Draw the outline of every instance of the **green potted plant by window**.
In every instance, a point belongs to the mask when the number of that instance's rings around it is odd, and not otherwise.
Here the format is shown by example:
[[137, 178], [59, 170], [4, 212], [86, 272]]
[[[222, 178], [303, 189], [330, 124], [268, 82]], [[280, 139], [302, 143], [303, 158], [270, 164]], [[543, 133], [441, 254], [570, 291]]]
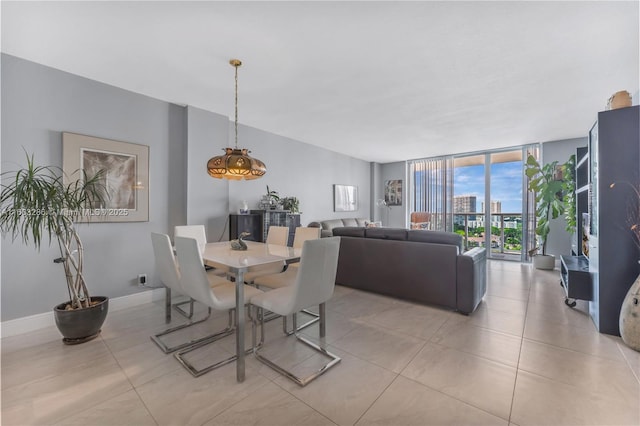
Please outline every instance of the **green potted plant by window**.
[[32, 245], [39, 251], [43, 238], [48, 239], [50, 244], [55, 240], [58, 244], [61, 256], [53, 261], [63, 266], [66, 279], [69, 300], [56, 306], [53, 311], [56, 322], [66, 344], [82, 343], [97, 337], [108, 311], [108, 297], [91, 297], [87, 288], [83, 274], [83, 246], [74, 224], [79, 215], [103, 205], [106, 195], [103, 172], [88, 178], [83, 172], [81, 178], [67, 184], [63, 180], [64, 173], [59, 167], [49, 166], [35, 166], [34, 157], [27, 154], [27, 166], [16, 171], [2, 173], [2, 182], [0, 196], [0, 231], [5, 235], [11, 235], [13, 240], [20, 239], [26, 245]]
[[575, 155], [571, 155], [568, 161], [563, 166], [563, 190], [564, 214], [566, 222], [566, 231], [572, 234], [576, 232], [577, 220], [575, 185], [576, 187], [575, 174], [576, 159]]
[[529, 251], [529, 255], [533, 257], [534, 266], [539, 269], [553, 269], [555, 265], [555, 256], [546, 253], [547, 241], [550, 230], [550, 220], [555, 219], [564, 213], [564, 204], [562, 200], [563, 188], [563, 182], [562, 177], [555, 176], [557, 170], [558, 160], [541, 166], [533, 156], [529, 154], [525, 166], [525, 172], [529, 180], [528, 185], [528, 189], [535, 193], [536, 207], [536, 216], [537, 222], [535, 232], [538, 237], [537, 246]]

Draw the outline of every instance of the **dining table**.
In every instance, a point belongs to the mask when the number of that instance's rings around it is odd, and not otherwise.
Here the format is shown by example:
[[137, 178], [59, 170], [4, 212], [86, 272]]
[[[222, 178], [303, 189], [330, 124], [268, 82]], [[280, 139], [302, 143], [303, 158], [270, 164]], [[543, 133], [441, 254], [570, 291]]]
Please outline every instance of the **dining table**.
[[229, 273], [235, 280], [236, 306], [235, 313], [236, 335], [236, 374], [238, 382], [243, 382], [245, 378], [245, 321], [244, 298], [244, 274], [257, 266], [276, 263], [292, 263], [300, 261], [301, 249], [284, 246], [244, 240], [247, 250], [233, 250], [229, 242], [206, 243], [202, 256], [205, 265], [217, 268], [227, 269]]

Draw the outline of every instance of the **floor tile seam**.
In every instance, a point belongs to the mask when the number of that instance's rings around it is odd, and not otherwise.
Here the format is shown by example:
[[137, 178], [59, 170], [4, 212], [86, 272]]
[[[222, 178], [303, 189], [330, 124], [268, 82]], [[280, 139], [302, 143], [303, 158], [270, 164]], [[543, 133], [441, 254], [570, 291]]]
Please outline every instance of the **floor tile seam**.
[[[109, 347], [109, 349], [115, 359], [118, 366], [121, 370], [134, 389], [139, 388], [151, 382], [152, 381], [172, 373], [179, 369], [180, 365], [176, 359], [176, 367], [165, 372], [154, 377], [152, 377], [145, 381], [141, 382], [136, 385], [134, 384], [124, 368], [121, 364], [117, 357]], [[175, 354], [178, 352], [176, 351], [170, 353], [164, 354], [165, 358], [170, 357], [175, 359]], [[134, 346], [140, 346], [144, 344], [148, 344], [151, 340], [149, 342], [141, 343]], [[160, 351], [160, 349], [153, 343], [154, 348]], [[220, 349], [224, 351], [229, 352], [222, 348]]]
[[202, 421], [201, 426], [211, 421], [232, 409], [235, 406], [239, 404], [248, 398], [252, 396], [253, 393], [270, 383], [274, 383], [272, 380], [264, 376], [267, 380], [263, 383], [258, 386], [253, 386], [251, 392], [249, 392], [243, 397], [237, 401], [228, 406], [218, 413], [211, 417]]
[[[586, 386], [565, 380], [561, 380], [541, 373], [530, 369], [519, 367], [518, 371], [546, 379], [556, 383], [562, 384], [573, 388], [580, 389], [587, 389], [591, 393], [598, 395], [602, 395], [602, 392], [593, 392], [589, 390], [590, 388]], [[638, 395], [640, 398], [640, 383], [638, 383]], [[619, 396], [618, 398], [610, 398], [610, 399], [618, 401], [620, 400]], [[612, 393], [610, 392], [606, 394], [608, 398]], [[626, 395], [628, 393], [624, 392], [622, 396]]]
[[[521, 336], [518, 354], [518, 359], [517, 359], [515, 376], [512, 390], [511, 395], [511, 403], [509, 409], [509, 418], [507, 419], [510, 424], [512, 420], [516, 389], [518, 381], [518, 377], [520, 370], [520, 361], [522, 356], [522, 352], [524, 343], [524, 334], [526, 327], [526, 323], [528, 318], [529, 302], [530, 297], [528, 296], [525, 311], [525, 318], [522, 331], [523, 335]], [[529, 296], [530, 296], [532, 289], [530, 286], [529, 292]]]
[[[33, 386], [41, 382], [45, 382], [51, 378], [56, 376], [60, 376], [64, 375], [68, 371], [74, 368], [69, 367], [64, 369], [65, 371], [61, 374], [49, 375], [39, 375], [36, 379], [26, 382], [21, 382], [15, 385], [10, 386], [6, 388], [2, 387], [0, 393], [5, 393], [10, 392], [21, 386], [24, 387]], [[99, 356], [99, 358], [104, 358], [111, 359], [115, 362], [114, 366], [116, 370], [122, 373], [127, 380], [131, 384], [127, 376], [124, 372], [119, 364], [110, 351], [109, 352]], [[92, 358], [91, 360], [87, 360], [83, 361], [88, 367], [95, 363], [97, 358]], [[100, 374], [100, 371], [99, 371], [94, 374]]]
[[525, 373], [529, 375], [537, 377], [547, 381], [553, 382], [555, 384], [560, 384], [571, 388], [579, 391], [583, 391], [596, 398], [611, 402], [620, 402], [623, 400], [618, 397], [613, 397], [609, 394], [605, 394], [596, 390], [589, 389], [584, 386], [573, 384], [562, 381], [556, 380], [540, 374], [523, 369], [518, 368], [519, 372]]
[[[524, 336], [520, 336], [509, 333], [503, 331], [495, 330], [485, 327], [478, 325], [468, 323], [468, 321], [466, 321], [462, 323], [467, 325], [467, 326], [476, 328], [491, 333], [501, 335], [508, 338], [521, 340], [525, 337]], [[524, 333], [524, 324], [523, 326], [523, 335]], [[429, 341], [431, 341], [432, 337]]]
[[445, 345], [435, 342], [427, 342], [427, 344], [431, 344], [436, 345], [443, 348], [467, 355], [487, 361], [502, 367], [506, 367], [515, 371], [517, 367], [488, 357], [456, 348]]
[[[118, 367], [128, 382], [132, 389], [136, 390], [136, 395], [137, 393], [136, 387], [134, 384], [131, 380], [129, 376], [127, 375], [125, 370], [118, 359], [117, 358], [111, 348], [103, 341], [108, 350], [115, 362]], [[100, 336], [101, 341], [102, 340], [102, 336]], [[140, 397], [139, 394], [138, 397]], [[146, 409], [146, 404], [145, 407]], [[155, 422], [155, 417], [154, 420]]]
[[389, 388], [389, 387], [393, 385], [400, 375], [400, 373], [394, 373], [395, 375], [391, 381], [384, 388], [380, 393], [366, 408], [363, 412], [353, 423], [354, 426], [358, 424], [360, 421], [375, 404], [385, 393]]
[[[398, 329], [391, 328], [389, 327], [373, 321], [367, 321], [366, 324], [359, 324], [360, 326], [364, 326], [369, 325], [374, 327], [383, 329], [383, 331], [387, 331], [393, 334], [397, 334], [405, 338], [412, 339], [416, 339], [425, 343], [429, 340], [413, 335], [409, 334]], [[351, 331], [346, 335], [341, 337], [341, 339], [345, 337], [353, 331], [355, 331], [355, 329]]]
[[[624, 363], [624, 356], [622, 360], [618, 358], [613, 358], [605, 356], [595, 354], [580, 350], [558, 345], [543, 341], [544, 340], [539, 340], [529, 337], [524, 336], [523, 339], [529, 342], [535, 342], [533, 343], [543, 344], [557, 348], [585, 355], [591, 356], [602, 359], [606, 360], [620, 363]], [[601, 346], [599, 343], [597, 346]]]
[[[327, 344], [327, 350], [337, 352], [343, 352], [348, 354], [356, 358], [360, 361], [384, 370], [390, 373], [395, 375], [399, 374], [399, 373], [389, 369], [389, 368], [378, 364], [370, 360], [364, 358], [345, 349], [339, 347], [332, 344]], [[427, 342], [424, 343], [414, 356], [415, 357], [422, 349]], [[411, 361], [402, 368], [404, 369]]]
[[407, 368], [416, 358], [421, 352], [429, 342], [427, 341], [425, 341], [417, 351], [405, 365], [401, 369], [397, 374], [402, 374]]
[[516, 310], [508, 308], [504, 308], [493, 306], [489, 303], [484, 300], [486, 296], [488, 296], [493, 299], [497, 298], [502, 300], [506, 302], [518, 302], [524, 305], [528, 303], [527, 301], [489, 294], [485, 294], [485, 296], [483, 296], [482, 303], [478, 305], [477, 309], [483, 309], [490, 310], [494, 312], [500, 312], [508, 314], [515, 316], [519, 316], [523, 315], [523, 312], [519, 312]]
[[499, 295], [495, 293], [490, 292], [490, 290], [487, 290], [486, 295], [492, 296], [495, 297], [500, 297], [511, 300], [522, 302], [526, 302], [530, 299], [526, 298], [509, 297], [504, 295]]
[[126, 390], [121, 393], [117, 394], [106, 400], [96, 403], [85, 409], [79, 412], [76, 412], [70, 415], [58, 420], [55, 424], [59, 424], [65, 420], [73, 417], [77, 415], [90, 410], [101, 404], [107, 403], [123, 395], [128, 392], [133, 391], [141, 404], [142, 404], [148, 415], [149, 415], [156, 425], [159, 425], [158, 421], [155, 418], [135, 388], [131, 388]]
[[[284, 376], [279, 375], [272, 379], [271, 378], [271, 382], [286, 393], [291, 396], [304, 405], [312, 410], [319, 415], [326, 419], [333, 424], [338, 425], [333, 420], [303, 400], [299, 398], [288, 390], [283, 386], [276, 380], [281, 378]], [[289, 383], [288, 381], [284, 383]], [[299, 387], [295, 389], [300, 389]]]
[[[501, 313], [510, 315], [515, 316], [520, 316], [523, 314], [517, 313], [513, 312], [515, 311], [503, 309], [498, 308], [490, 307], [485, 304], [484, 305], [484, 309], [488, 310], [492, 312]], [[510, 300], [517, 300], [515, 299], [507, 299]], [[491, 297], [495, 297], [497, 296], [493, 296]], [[472, 314], [469, 315], [473, 315], [473, 312]], [[505, 299], [507, 298], [502, 298]]]
[[[620, 343], [617, 343], [618, 350], [619, 350], [627, 366], [631, 371], [637, 382], [640, 384], [640, 377], [638, 373], [636, 373], [636, 370], [632, 367], [631, 362], [627, 357], [624, 352], [622, 348]], [[640, 354], [639, 356], [639, 362], [640, 360]]]
[[622, 364], [628, 367], [633, 371], [633, 370], [626, 360], [622, 352], [622, 359], [615, 359], [607, 357], [589, 353], [574, 349], [556, 345], [551, 343], [530, 338], [524, 337], [523, 338], [524, 341], [531, 343], [539, 344], [545, 346], [583, 355], [596, 358], [605, 361], [614, 362], [620, 364]]
[[523, 322], [521, 334], [514, 334], [510, 332], [500, 330], [496, 330], [487, 326], [472, 324], [468, 324], [471, 326], [485, 330], [498, 333], [509, 336], [510, 337], [515, 337], [521, 340], [523, 339], [524, 335], [524, 322]]
[[463, 400], [456, 396], [450, 394], [442, 390], [433, 387], [409, 377], [402, 374], [399, 374], [405, 379], [411, 381], [430, 390], [434, 391], [447, 397], [455, 400], [465, 405], [481, 411], [490, 415], [501, 419], [509, 422], [509, 420], [501, 416], [494, 413], [490, 412], [483, 408], [477, 406], [468, 401]]
[[566, 323], [545, 319], [535, 315], [537, 314], [533, 314], [531, 318], [533, 320], [539, 321], [543, 321], [549, 323], [564, 327], [569, 327], [576, 328], [582, 330], [593, 331], [594, 329], [593, 323], [592, 325], [591, 323], [589, 327], [586, 326], [576, 325], [570, 323]]

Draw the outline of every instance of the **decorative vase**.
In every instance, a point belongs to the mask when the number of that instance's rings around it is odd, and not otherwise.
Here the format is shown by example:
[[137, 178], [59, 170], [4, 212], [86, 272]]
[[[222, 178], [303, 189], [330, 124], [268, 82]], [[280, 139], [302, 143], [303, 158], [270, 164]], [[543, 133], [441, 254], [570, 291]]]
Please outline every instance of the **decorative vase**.
[[635, 350], [640, 352], [640, 274], [628, 291], [623, 301], [621, 308], [619, 320], [619, 326], [622, 339], [626, 345]]

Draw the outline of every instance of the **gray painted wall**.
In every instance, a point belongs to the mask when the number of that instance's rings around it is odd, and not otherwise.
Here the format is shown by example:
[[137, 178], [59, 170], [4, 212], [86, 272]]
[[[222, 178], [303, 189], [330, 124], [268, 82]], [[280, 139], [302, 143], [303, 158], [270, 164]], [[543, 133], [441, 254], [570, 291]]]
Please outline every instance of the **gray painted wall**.
[[[260, 179], [249, 181], [229, 181], [229, 212], [237, 212], [240, 203], [245, 200], [251, 209], [256, 209], [262, 196], [266, 194], [266, 186], [278, 192], [280, 196], [295, 196], [300, 200], [301, 224], [305, 227], [309, 222], [335, 218], [370, 217], [370, 163], [365, 161], [346, 156], [311, 145], [266, 132], [252, 127], [240, 125], [238, 132], [238, 147], [251, 149], [251, 155], [263, 161], [267, 167], [267, 173]], [[359, 200], [359, 210], [351, 212], [333, 212], [333, 187], [334, 183], [358, 186]], [[233, 137], [232, 122], [230, 132]]]
[[[542, 159], [544, 164], [557, 161], [561, 164], [566, 162], [572, 154], [575, 154], [577, 147], [587, 146], [588, 141], [586, 137], [579, 138], [548, 142], [542, 144]], [[550, 223], [550, 231], [547, 242], [547, 254], [552, 254], [558, 256], [571, 254], [571, 234], [566, 231], [566, 220], [563, 216], [556, 219], [552, 219]], [[588, 133], [589, 129], [585, 129], [585, 134]]]
[[[177, 112], [167, 103], [2, 54], [2, 83], [2, 171], [8, 171], [26, 165], [24, 150], [34, 154], [38, 164], [62, 166], [62, 151], [61, 132], [66, 131], [146, 145], [150, 146], [150, 187], [149, 222], [135, 223], [96, 223], [78, 225], [85, 249], [85, 276], [92, 294], [113, 297], [142, 291], [135, 284], [138, 273], [151, 273], [154, 267], [149, 237], [151, 231], [164, 231], [168, 230], [169, 207], [168, 190], [170, 183], [168, 175], [170, 134], [181, 131], [170, 127], [181, 124], [179, 118], [171, 116]], [[45, 243], [39, 252], [7, 237], [2, 239], [1, 279], [2, 321], [49, 311], [67, 297], [62, 268], [51, 261], [59, 255], [56, 245], [49, 246]]]
[[[301, 199], [304, 223], [317, 219], [339, 217], [370, 216], [370, 166], [368, 162], [328, 151], [252, 128], [240, 126], [239, 140], [268, 166], [268, 175], [256, 181], [231, 182], [210, 178], [206, 172], [206, 161], [232, 143], [228, 117], [195, 108], [174, 105], [7, 55], [1, 54], [2, 94], [1, 115], [2, 125], [1, 167], [4, 172], [26, 164], [23, 149], [35, 154], [38, 164], [62, 165], [61, 132], [67, 131], [150, 146], [150, 221], [135, 223], [96, 223], [79, 225], [85, 249], [85, 273], [91, 294], [118, 297], [149, 290], [139, 288], [136, 283], [138, 273], [149, 273], [150, 285], [161, 285], [154, 273], [154, 264], [149, 232], [171, 233], [174, 225], [205, 223], [210, 240], [227, 239], [225, 227], [228, 212], [236, 209], [239, 200], [246, 199], [254, 208], [268, 185], [283, 195], [294, 195]], [[2, 239], [1, 284], [2, 321], [47, 312], [66, 298], [63, 270], [51, 261], [59, 255], [54, 246], [43, 245], [40, 253], [9, 237]], [[335, 183], [358, 185], [360, 192], [360, 210], [356, 212], [334, 213], [332, 187]]]
[[229, 185], [227, 180], [211, 178], [207, 172], [207, 162], [209, 158], [223, 154], [222, 150], [228, 143], [228, 117], [189, 106], [187, 110], [187, 184], [185, 188], [187, 196], [186, 216], [188, 225], [204, 224], [207, 231], [207, 241], [218, 241], [223, 233], [228, 211], [228, 195]]

